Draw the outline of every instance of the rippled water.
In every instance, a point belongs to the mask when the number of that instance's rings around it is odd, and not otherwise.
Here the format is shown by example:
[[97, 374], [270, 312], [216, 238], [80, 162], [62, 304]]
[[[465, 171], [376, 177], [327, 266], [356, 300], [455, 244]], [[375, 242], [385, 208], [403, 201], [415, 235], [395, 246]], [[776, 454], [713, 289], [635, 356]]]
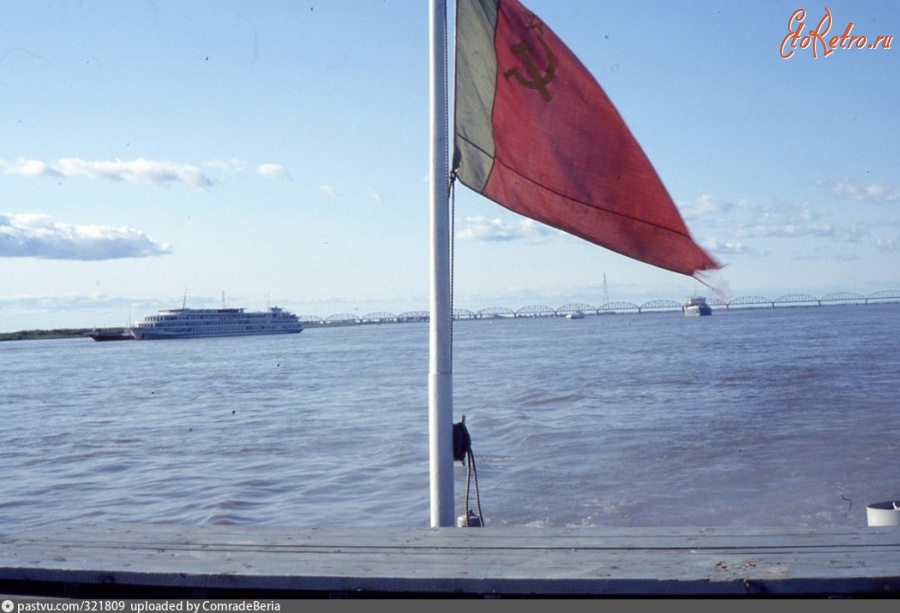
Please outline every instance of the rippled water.
[[[894, 429], [900, 395], [899, 304], [718, 311], [709, 318], [686, 318], [676, 313], [588, 317], [584, 320], [544, 319], [458, 322], [455, 327], [455, 421], [464, 413], [476, 456], [482, 507], [487, 525], [744, 526], [865, 526], [865, 504], [900, 498], [900, 443]], [[0, 343], [0, 484], [0, 533], [58, 522], [150, 522], [208, 524], [361, 525], [428, 525], [427, 327], [421, 323], [305, 330], [300, 336], [105, 343], [83, 339]], [[460, 513], [467, 474], [457, 463], [456, 493]]]

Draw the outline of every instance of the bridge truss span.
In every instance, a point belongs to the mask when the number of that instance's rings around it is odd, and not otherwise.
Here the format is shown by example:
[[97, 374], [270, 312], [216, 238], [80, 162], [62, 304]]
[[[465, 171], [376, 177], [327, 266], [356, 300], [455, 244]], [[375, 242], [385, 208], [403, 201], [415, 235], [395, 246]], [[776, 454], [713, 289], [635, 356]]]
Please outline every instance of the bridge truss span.
[[553, 317], [557, 315], [557, 311], [549, 306], [531, 305], [533, 306], [524, 307], [515, 311], [515, 315], [517, 318], [540, 317]]
[[874, 301], [877, 302], [900, 302], [900, 290], [887, 290], [885, 291], [879, 291], [868, 296], [866, 302], [869, 303]]
[[867, 300], [866, 297], [860, 294], [852, 292], [837, 292], [835, 293], [827, 294], [820, 299], [820, 303], [838, 303], [836, 302], [848, 303], [865, 304]]
[[640, 305], [639, 310], [642, 312], [647, 310], [662, 311], [683, 310], [683, 306], [682, 304], [672, 300], [653, 300]]
[[505, 307], [490, 307], [479, 311], [475, 314], [477, 319], [491, 319], [514, 318], [516, 315], [514, 311]]
[[762, 306], [774, 308], [774, 303], [772, 299], [760, 296], [746, 296], [733, 299], [727, 303], [726, 308], [739, 307], [758, 307]]
[[363, 316], [360, 321], [364, 324], [396, 323], [398, 320], [398, 316], [388, 312], [375, 312]]
[[794, 306], [808, 306], [812, 305], [821, 306], [821, 302], [819, 298], [806, 294], [801, 294], [791, 294], [778, 297], [773, 302], [773, 306], [779, 305]]
[[591, 305], [582, 303], [571, 303], [559, 307], [555, 312], [557, 316], [565, 316], [579, 312], [580, 312], [586, 315], [596, 315], [598, 312], [597, 308]]
[[399, 314], [397, 317], [397, 321], [401, 323], [420, 322], [428, 322], [430, 318], [430, 313], [427, 311], [408, 311]]
[[620, 301], [618, 302], [611, 302], [603, 304], [598, 310], [599, 314], [625, 312], [632, 312], [641, 313], [641, 307], [635, 303]]

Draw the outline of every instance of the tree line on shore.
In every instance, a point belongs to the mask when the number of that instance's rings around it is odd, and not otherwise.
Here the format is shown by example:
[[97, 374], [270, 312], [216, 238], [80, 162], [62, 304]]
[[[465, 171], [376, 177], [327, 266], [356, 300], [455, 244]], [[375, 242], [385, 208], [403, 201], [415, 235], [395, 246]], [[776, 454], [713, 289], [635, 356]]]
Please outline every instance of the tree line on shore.
[[[26, 330], [14, 332], [0, 333], [0, 341], [25, 340], [40, 340], [87, 337], [94, 329], [67, 329], [39, 330]], [[123, 331], [124, 327], [112, 330]]]

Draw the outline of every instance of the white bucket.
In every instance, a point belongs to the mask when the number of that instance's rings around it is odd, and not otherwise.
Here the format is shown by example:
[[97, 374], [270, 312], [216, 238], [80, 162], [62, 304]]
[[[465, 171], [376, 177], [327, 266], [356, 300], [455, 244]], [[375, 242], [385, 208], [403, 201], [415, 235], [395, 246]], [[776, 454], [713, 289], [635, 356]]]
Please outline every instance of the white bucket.
[[888, 501], [870, 504], [867, 508], [867, 514], [868, 526], [900, 526], [900, 501]]

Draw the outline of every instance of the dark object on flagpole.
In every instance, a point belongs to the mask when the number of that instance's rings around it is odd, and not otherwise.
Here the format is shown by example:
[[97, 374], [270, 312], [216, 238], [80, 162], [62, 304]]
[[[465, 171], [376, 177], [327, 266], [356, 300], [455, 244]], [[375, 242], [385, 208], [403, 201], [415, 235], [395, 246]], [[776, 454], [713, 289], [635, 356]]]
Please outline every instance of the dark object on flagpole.
[[[480, 501], [474, 455], [471, 448], [471, 438], [465, 425], [465, 416], [463, 415], [461, 421], [453, 425], [453, 453], [454, 461], [458, 461], [467, 466], [467, 478], [465, 500], [466, 515], [458, 517], [457, 522], [458, 527], [484, 527], [484, 521]], [[475, 488], [477, 516], [469, 507], [470, 484], [474, 481]]]

